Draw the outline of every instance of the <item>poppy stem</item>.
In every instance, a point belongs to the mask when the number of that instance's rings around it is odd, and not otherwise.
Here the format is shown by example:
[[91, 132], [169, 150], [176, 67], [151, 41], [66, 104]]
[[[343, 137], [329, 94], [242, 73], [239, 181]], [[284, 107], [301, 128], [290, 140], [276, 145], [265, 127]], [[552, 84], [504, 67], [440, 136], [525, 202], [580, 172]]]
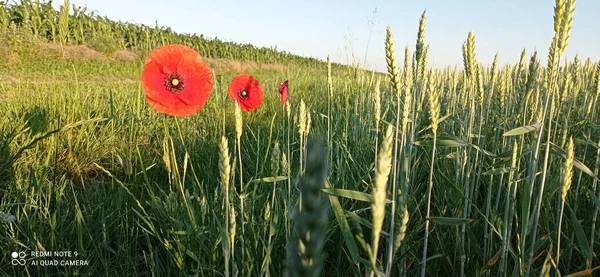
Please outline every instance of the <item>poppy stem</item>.
[[[238, 136], [236, 142], [237, 140], [237, 148], [239, 164], [240, 184], [240, 207], [241, 215], [240, 213], [241, 221], [241, 227], [242, 235], [240, 236], [241, 244], [241, 264], [244, 265], [245, 247], [244, 237], [245, 231], [244, 224], [245, 226], [244, 213], [244, 200], [245, 196], [243, 190], [243, 177], [242, 162], [241, 145], [241, 141], [240, 136]], [[242, 267], [242, 273], [243, 271], [243, 265]]]
[[165, 165], [167, 169], [168, 173], [169, 189], [171, 193], [173, 190], [173, 179], [171, 173], [170, 155], [168, 152], [169, 150], [169, 144], [171, 140], [169, 129], [167, 121], [168, 119], [168, 115], [164, 113], [163, 119], [163, 123], [164, 131], [165, 135], [163, 143], [163, 160], [165, 161]]
[[[290, 150], [289, 152], [290, 147], [289, 136], [289, 118], [286, 116], [285, 107], [289, 103], [285, 103], [282, 107], [282, 113], [284, 130], [284, 138], [287, 132], [286, 150], [287, 150], [285, 154], [287, 159], [292, 158], [289, 156]], [[288, 208], [291, 202], [291, 184], [290, 177], [287, 170], [284, 166], [284, 174], [288, 177], [287, 184], [287, 202], [285, 206], [285, 214], [288, 215], [290, 210]], [[286, 222], [286, 246], [289, 242], [290, 234], [290, 223], [289, 218]]]

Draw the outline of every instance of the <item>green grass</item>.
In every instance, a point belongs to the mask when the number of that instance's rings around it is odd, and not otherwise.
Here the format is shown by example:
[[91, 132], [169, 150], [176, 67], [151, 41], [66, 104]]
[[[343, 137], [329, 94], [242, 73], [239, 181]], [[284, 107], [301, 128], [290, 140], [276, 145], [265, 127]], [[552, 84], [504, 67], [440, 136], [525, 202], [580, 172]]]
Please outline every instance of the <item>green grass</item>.
[[[87, 272], [111, 275], [141, 275], [153, 273], [159, 276], [199, 272], [209, 275], [223, 271], [218, 228], [222, 220], [218, 159], [218, 142], [222, 133], [222, 115], [226, 116], [228, 137], [233, 141], [233, 105], [226, 94], [226, 86], [236, 72], [215, 72], [216, 86], [206, 106], [194, 117], [174, 118], [161, 115], [148, 108], [137, 80], [142, 66], [141, 62], [70, 61], [57, 59], [31, 59], [12, 68], [4, 68], [2, 73], [20, 79], [16, 82], [0, 82], [3, 109], [0, 133], [11, 138], [8, 149], [13, 154], [35, 137], [68, 124], [96, 118], [104, 121], [87, 123], [55, 134], [39, 141], [11, 164], [8, 175], [13, 176], [9, 182], [2, 182], [2, 212], [15, 214], [18, 224], [2, 226], [2, 248], [28, 251], [63, 249], [78, 251], [91, 265], [80, 268], [29, 267], [30, 274]], [[272, 176], [269, 159], [265, 162], [269, 140], [283, 142], [282, 112], [276, 87], [285, 79], [290, 79], [291, 100], [297, 108], [298, 101], [327, 93], [325, 82], [314, 81], [301, 67], [285, 72], [253, 72], [266, 90], [265, 103], [255, 112], [244, 115], [244, 131], [242, 141], [245, 181]], [[247, 264], [255, 272], [259, 270], [264, 256], [264, 203], [269, 202], [272, 185], [268, 183], [247, 184], [247, 198], [250, 251], [247, 257], [261, 257]], [[272, 257], [285, 257], [284, 194], [278, 192], [277, 204], [273, 204], [272, 211], [279, 219], [273, 241]], [[174, 143], [176, 162], [182, 176], [171, 176], [167, 173], [163, 153], [166, 123]], [[368, 159], [362, 159], [361, 165], [342, 164], [348, 173], [338, 172], [344, 182], [357, 183], [368, 174]], [[367, 141], [347, 136], [343, 146], [365, 150], [351, 154], [361, 156], [371, 148]], [[292, 173], [298, 169], [297, 139], [293, 136], [291, 144]], [[282, 270], [281, 263], [274, 259], [269, 270], [275, 275]], [[10, 266], [2, 269], [4, 274], [13, 275], [24, 269]], [[324, 118], [313, 110], [313, 125], [323, 125]], [[92, 77], [111, 74], [111, 82], [103, 83]], [[368, 138], [368, 126], [351, 131]], [[350, 154], [340, 148], [338, 155], [343, 160]], [[10, 264], [9, 256], [2, 256], [2, 264]], [[188, 165], [183, 164], [184, 152], [189, 154]], [[126, 163], [132, 164], [133, 170], [127, 175]], [[284, 190], [284, 182], [277, 182], [278, 190]], [[270, 122], [275, 115], [275, 124], [271, 134]], [[348, 118], [355, 121], [361, 120], [358, 114]], [[317, 134], [321, 131], [314, 126], [312, 132]], [[341, 132], [349, 125], [338, 127]], [[51, 78], [42, 72], [52, 72]], [[181, 194], [179, 181], [184, 189]]]
[[[159, 114], [148, 108], [139, 81], [144, 55], [132, 60], [68, 58], [42, 50], [35, 40], [9, 42], [1, 53], [13, 60], [0, 68], [0, 213], [15, 215], [15, 222], [0, 222], [0, 276], [61, 276], [65, 275], [120, 276], [220, 276], [227, 272], [247, 276], [282, 276], [288, 261], [290, 271], [308, 272], [321, 264], [324, 276], [353, 276], [366, 275], [415, 276], [425, 271], [428, 276], [522, 276], [536, 276], [547, 270], [564, 275], [582, 271], [591, 274], [598, 268], [600, 189], [597, 178], [600, 167], [600, 67], [598, 61], [574, 59], [565, 64], [539, 65], [538, 53], [523, 53], [519, 64], [485, 68], [477, 65], [474, 34], [468, 34], [464, 47], [464, 69], [426, 69], [428, 49], [424, 40], [426, 17], [422, 17], [415, 60], [408, 48], [399, 60], [389, 30], [386, 48], [389, 67], [388, 76], [350, 67], [326, 68], [292, 62], [286, 70], [251, 70], [265, 89], [265, 103], [253, 113], [243, 113], [242, 137], [237, 148], [234, 105], [227, 96], [226, 87], [237, 71], [215, 71], [215, 87], [205, 107], [193, 117], [176, 118]], [[10, 251], [78, 251], [78, 258], [89, 262], [88, 266], [11, 266]], [[376, 168], [388, 155], [379, 152], [393, 152], [386, 201], [381, 201], [381, 183], [376, 204], [371, 205]], [[226, 136], [230, 158], [229, 199], [222, 184], [219, 143]], [[573, 177], [568, 194], [562, 202], [567, 143], [572, 136], [574, 143]], [[372, 246], [373, 207], [386, 206], [378, 248]], [[280, 104], [276, 86], [289, 78], [291, 118]], [[376, 126], [374, 86], [381, 79], [381, 122]], [[302, 126], [309, 116], [300, 116], [301, 100], [310, 116], [310, 128]], [[560, 62], [561, 43], [549, 52]], [[560, 264], [554, 268], [557, 244], [560, 235]], [[388, 135], [393, 143], [383, 141], [388, 126], [393, 126]], [[320, 140], [325, 149], [315, 148], [312, 140]], [[229, 249], [228, 237], [233, 237], [233, 249]], [[557, 18], [570, 18], [564, 10]], [[296, 213], [296, 203], [302, 203], [302, 210]], [[397, 246], [390, 239], [403, 238]], [[565, 34], [557, 30], [557, 42]], [[322, 211], [328, 211], [323, 225]]]

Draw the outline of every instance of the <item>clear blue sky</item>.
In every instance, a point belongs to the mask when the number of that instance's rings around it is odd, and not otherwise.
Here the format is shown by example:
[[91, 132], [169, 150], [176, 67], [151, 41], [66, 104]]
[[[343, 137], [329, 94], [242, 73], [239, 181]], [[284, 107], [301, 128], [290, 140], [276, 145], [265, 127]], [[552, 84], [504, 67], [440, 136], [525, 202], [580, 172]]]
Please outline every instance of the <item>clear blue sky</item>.
[[[429, 62], [430, 66], [441, 67], [458, 64], [462, 65], [461, 46], [470, 30], [474, 31], [476, 38], [476, 55], [480, 62], [491, 63], [494, 54], [499, 51], [500, 63], [517, 63], [521, 51], [525, 48], [529, 55], [537, 48], [544, 65], [553, 32], [553, 0], [508, 0], [500, 1], [480, 0], [372, 1], [342, 0], [277, 1], [273, 0], [257, 1], [149, 0], [71, 0], [73, 4], [84, 6], [112, 19], [154, 25], [156, 20], [178, 32], [196, 33], [225, 40], [253, 44], [257, 46], [274, 46], [292, 53], [324, 59], [330, 54], [333, 61], [346, 63], [353, 54], [363, 62], [368, 45], [367, 61], [368, 68], [385, 71], [384, 39], [386, 26], [391, 26], [395, 37], [397, 55], [401, 60], [406, 44], [414, 51], [419, 18], [423, 10], [427, 10], [426, 42], [430, 44]], [[594, 60], [600, 59], [600, 0], [578, 0], [569, 44], [565, 56], [571, 60], [578, 52], [582, 60], [590, 56]], [[374, 25], [368, 22], [374, 18]]]

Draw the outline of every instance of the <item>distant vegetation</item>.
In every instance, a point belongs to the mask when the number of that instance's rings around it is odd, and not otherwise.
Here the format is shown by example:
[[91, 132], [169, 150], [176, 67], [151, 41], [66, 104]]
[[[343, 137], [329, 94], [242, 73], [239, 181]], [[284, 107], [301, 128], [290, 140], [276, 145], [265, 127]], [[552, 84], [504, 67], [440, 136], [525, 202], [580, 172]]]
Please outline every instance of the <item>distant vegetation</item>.
[[[427, 14], [421, 16], [414, 46], [397, 50], [391, 27], [378, 41], [387, 61], [387, 74], [378, 76], [353, 66], [330, 68], [321, 62], [267, 49], [177, 34], [169, 29], [114, 22], [75, 7], [70, 14], [68, 0], [58, 12], [49, 4], [25, 1], [0, 8], [0, 250], [0, 276], [412, 276], [512, 276], [600, 276], [600, 64], [595, 56], [564, 59], [574, 21], [576, 0], [555, 0], [553, 16], [554, 36], [545, 50], [522, 50], [518, 63], [501, 65], [511, 57], [504, 53], [495, 54], [491, 67], [483, 66], [475, 33], [465, 33], [461, 66], [441, 70], [428, 67]], [[201, 52], [214, 74], [211, 97], [196, 115], [183, 117], [161, 114], [150, 107], [141, 78], [148, 49], [171, 42], [190, 44]], [[264, 86], [262, 105], [249, 113], [236, 108], [228, 88], [235, 76], [258, 63], [251, 73]], [[32, 257], [31, 251], [78, 251], [69, 261], [90, 261], [86, 266], [45, 265], [54, 257]], [[183, 89], [176, 77], [159, 75], [151, 78], [160, 89]], [[185, 80], [188, 89], [208, 85], [206, 74]], [[282, 101], [279, 86], [289, 80], [289, 100]], [[119, 58], [126, 53], [134, 58]]]
[[[203, 35], [177, 33], [169, 27], [156, 25], [152, 26], [112, 20], [84, 7], [80, 7], [65, 0], [58, 10], [54, 8], [51, 1], [46, 2], [25, 0], [11, 4], [5, 1], [0, 1], [0, 38], [19, 32], [24, 32], [45, 40], [56, 43], [65, 44], [88, 45], [96, 50], [109, 54], [119, 49], [126, 49], [147, 52], [162, 44], [177, 43], [185, 44], [197, 50], [205, 58], [229, 59], [262, 63], [292, 63], [300, 65], [325, 67], [325, 62], [314, 58], [304, 57], [284, 51], [279, 51], [276, 46], [270, 48], [223, 41], [217, 38], [207, 38]], [[339, 64], [333, 64], [334, 68], [344, 66]]]

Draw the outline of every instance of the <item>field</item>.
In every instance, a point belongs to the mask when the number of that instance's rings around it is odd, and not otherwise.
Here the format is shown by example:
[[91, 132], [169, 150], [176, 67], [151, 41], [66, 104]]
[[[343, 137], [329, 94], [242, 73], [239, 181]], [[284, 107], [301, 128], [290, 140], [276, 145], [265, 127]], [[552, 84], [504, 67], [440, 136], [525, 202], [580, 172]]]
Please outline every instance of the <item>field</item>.
[[[598, 219], [600, 207], [600, 61], [563, 58], [575, 12], [575, 0], [557, 0], [553, 15], [555, 35], [546, 51], [522, 53], [518, 64], [503, 64], [500, 52], [490, 67], [478, 63], [476, 33], [465, 34], [462, 65], [443, 69], [427, 67], [426, 12], [422, 14], [414, 49], [395, 46], [390, 27], [378, 47], [386, 53], [388, 72], [373, 72], [356, 65], [342, 65], [269, 49], [176, 33], [169, 28], [115, 22], [65, 2], [58, 11], [48, 4], [25, 0], [17, 4], [0, 4], [0, 276], [507, 276], [596, 276], [600, 270], [600, 230]], [[150, 109], [140, 77], [150, 51], [167, 44], [183, 44], [197, 50], [213, 73], [214, 88], [205, 106], [193, 116], [176, 117]], [[238, 73], [247, 73], [259, 80], [264, 90], [263, 105], [250, 112], [239, 110], [228, 94], [229, 83]], [[282, 105], [278, 86], [289, 79], [289, 100]], [[548, 64], [540, 64], [540, 56], [548, 56]], [[59, 251], [72, 251], [62, 258]]]

